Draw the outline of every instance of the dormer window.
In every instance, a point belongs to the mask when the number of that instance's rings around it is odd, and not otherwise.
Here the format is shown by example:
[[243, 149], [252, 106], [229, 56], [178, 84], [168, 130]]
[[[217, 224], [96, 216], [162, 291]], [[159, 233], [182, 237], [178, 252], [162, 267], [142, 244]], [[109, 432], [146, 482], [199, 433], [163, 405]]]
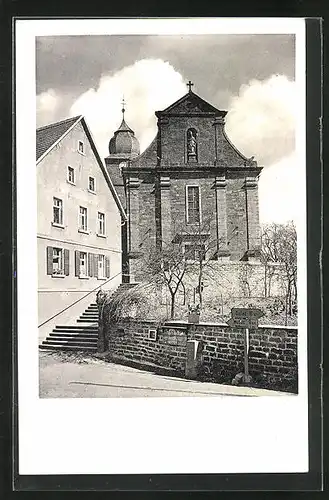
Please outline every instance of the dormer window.
[[82, 154], [84, 154], [84, 145], [83, 141], [78, 141], [78, 152]]

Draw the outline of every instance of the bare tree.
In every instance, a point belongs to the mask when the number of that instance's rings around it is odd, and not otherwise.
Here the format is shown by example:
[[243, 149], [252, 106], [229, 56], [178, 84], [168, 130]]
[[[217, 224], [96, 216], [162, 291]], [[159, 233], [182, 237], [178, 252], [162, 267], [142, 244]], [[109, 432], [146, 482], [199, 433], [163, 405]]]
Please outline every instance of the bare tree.
[[175, 314], [176, 295], [180, 288], [184, 291], [183, 279], [189, 269], [189, 264], [184, 255], [181, 242], [168, 242], [160, 248], [150, 248], [149, 251], [144, 253], [141, 259], [141, 276], [144, 283], [152, 283], [158, 287], [165, 287], [170, 296], [170, 318], [174, 320]]
[[203, 220], [195, 224], [188, 227], [184, 226], [181, 231], [181, 236], [184, 246], [184, 252], [185, 258], [190, 264], [189, 271], [195, 273], [197, 277], [197, 285], [195, 289], [197, 295], [199, 299], [200, 307], [202, 307], [204, 286], [204, 278], [211, 276], [211, 270], [215, 271], [218, 278], [218, 266], [215, 270], [214, 260], [217, 260], [217, 255], [218, 243], [216, 238], [212, 237], [211, 232], [211, 223], [212, 217], [208, 214], [203, 214]]
[[[203, 213], [203, 220], [188, 226], [180, 221], [172, 220], [171, 241], [161, 241], [161, 245], [153, 247], [144, 245], [143, 254], [140, 261], [141, 279], [146, 283], [153, 283], [157, 286], [166, 288], [170, 297], [170, 316], [173, 320], [175, 316], [176, 295], [179, 291], [183, 293], [184, 305], [186, 301], [186, 286], [194, 282], [194, 303], [197, 296], [202, 308], [204, 285], [204, 278], [209, 277], [216, 280], [217, 285], [219, 271], [218, 267], [214, 266], [214, 262], [217, 258], [218, 243], [216, 238], [211, 236], [211, 225], [213, 217]], [[215, 279], [212, 274], [216, 275]]]
[[286, 315], [291, 315], [295, 312], [297, 300], [297, 235], [294, 223], [292, 221], [285, 224], [279, 224], [273, 223], [264, 227], [262, 233], [262, 258], [265, 268], [265, 296], [270, 295], [270, 287], [274, 272], [273, 267], [271, 268], [271, 263], [281, 263], [281, 272], [283, 284], [285, 292]]

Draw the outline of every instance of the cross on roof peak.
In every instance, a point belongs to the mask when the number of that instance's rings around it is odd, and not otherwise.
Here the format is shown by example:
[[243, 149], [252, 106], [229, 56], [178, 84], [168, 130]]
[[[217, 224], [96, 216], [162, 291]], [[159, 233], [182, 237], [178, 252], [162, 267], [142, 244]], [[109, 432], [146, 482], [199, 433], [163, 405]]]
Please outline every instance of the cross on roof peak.
[[124, 97], [123, 95], [122, 102], [122, 112], [124, 115], [125, 111], [125, 107], [126, 103], [124, 99]]
[[194, 86], [194, 82], [193, 84], [191, 81], [190, 79], [189, 82], [186, 84], [189, 89], [189, 92], [192, 92], [192, 86]]

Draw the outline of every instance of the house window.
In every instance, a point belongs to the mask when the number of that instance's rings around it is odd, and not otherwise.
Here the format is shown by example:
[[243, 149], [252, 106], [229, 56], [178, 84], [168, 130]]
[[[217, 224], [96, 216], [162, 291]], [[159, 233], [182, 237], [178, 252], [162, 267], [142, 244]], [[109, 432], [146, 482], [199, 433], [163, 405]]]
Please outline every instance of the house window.
[[47, 274], [54, 276], [69, 276], [69, 250], [61, 248], [55, 247], [47, 247]]
[[53, 274], [64, 274], [64, 268], [63, 253], [62, 249], [58, 248], [53, 248]]
[[82, 154], [84, 154], [84, 145], [83, 141], [79, 141], [78, 144], [78, 152]]
[[98, 279], [102, 279], [106, 277], [105, 268], [105, 256], [103, 255], [98, 255], [98, 262], [97, 275]]
[[201, 262], [199, 261], [204, 261], [205, 259], [206, 254], [205, 245], [199, 243], [195, 244], [191, 243], [192, 244], [185, 244], [184, 247], [184, 252], [185, 260], [196, 261]]
[[82, 231], [87, 231], [87, 208], [80, 206], [79, 211], [79, 230]]
[[79, 259], [79, 277], [81, 277], [83, 278], [88, 276], [87, 257], [87, 253], [85, 252], [80, 252]]
[[186, 186], [186, 219], [188, 224], [200, 223], [200, 190], [199, 186]]
[[92, 192], [95, 192], [96, 188], [95, 190], [95, 178], [90, 176], [89, 178], [88, 185], [88, 190]]
[[61, 199], [54, 197], [53, 200], [53, 224], [62, 225], [63, 225], [63, 202]]
[[74, 184], [75, 182], [75, 172], [73, 167], [69, 166], [68, 165], [67, 174], [67, 178], [68, 182]]
[[105, 235], [105, 214], [100, 212], [98, 212], [98, 225], [97, 234], [103, 236]]

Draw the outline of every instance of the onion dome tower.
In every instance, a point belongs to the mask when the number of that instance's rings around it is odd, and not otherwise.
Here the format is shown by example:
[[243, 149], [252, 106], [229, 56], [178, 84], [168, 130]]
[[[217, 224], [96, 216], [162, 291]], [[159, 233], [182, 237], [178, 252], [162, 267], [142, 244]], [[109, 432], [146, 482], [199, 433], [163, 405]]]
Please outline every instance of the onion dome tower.
[[[128, 126], [125, 120], [125, 102], [123, 98], [122, 105], [122, 120], [121, 124], [112, 137], [109, 142], [109, 154], [105, 159], [106, 168], [116, 191], [124, 208], [127, 209], [127, 204], [122, 169], [127, 166], [128, 162], [133, 159], [138, 157], [140, 152], [140, 147], [139, 142], [135, 135], [134, 131]], [[129, 269], [127, 257], [127, 224], [123, 224], [121, 233], [122, 243], [122, 278], [123, 282], [129, 279], [128, 275]]]
[[139, 142], [135, 135], [134, 131], [128, 126], [125, 120], [125, 102], [123, 98], [122, 103], [122, 120], [121, 124], [112, 137], [109, 142], [109, 154], [105, 159], [107, 170], [117, 192], [124, 207], [126, 204], [124, 186], [122, 175], [122, 169], [127, 165], [128, 161], [133, 159], [139, 156], [140, 150]]
[[120, 160], [123, 156], [126, 159], [130, 159], [134, 158], [138, 156], [140, 152], [140, 147], [139, 142], [135, 136], [134, 132], [127, 124], [124, 117], [125, 111], [125, 103], [123, 99], [122, 104], [122, 121], [120, 126], [115, 132], [109, 143], [109, 155], [111, 158], [118, 157], [120, 154]]

